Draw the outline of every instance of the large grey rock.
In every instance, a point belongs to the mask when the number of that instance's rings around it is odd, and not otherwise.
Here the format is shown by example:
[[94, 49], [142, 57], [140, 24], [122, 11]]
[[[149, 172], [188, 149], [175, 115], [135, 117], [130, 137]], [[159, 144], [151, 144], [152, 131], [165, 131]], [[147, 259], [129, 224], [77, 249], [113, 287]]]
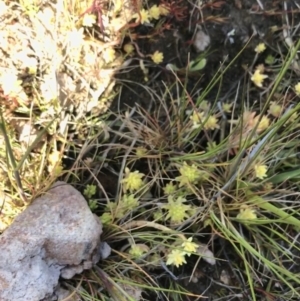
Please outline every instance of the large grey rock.
[[102, 232], [102, 226], [97, 218], [92, 213], [82, 195], [73, 187], [63, 182], [56, 182], [46, 194], [36, 200], [17, 217], [13, 223], [0, 237], [0, 301], [41, 301], [54, 296], [59, 277], [70, 278], [86, 269], [91, 268], [100, 258], [100, 249], [104, 247], [100, 242], [100, 236]]

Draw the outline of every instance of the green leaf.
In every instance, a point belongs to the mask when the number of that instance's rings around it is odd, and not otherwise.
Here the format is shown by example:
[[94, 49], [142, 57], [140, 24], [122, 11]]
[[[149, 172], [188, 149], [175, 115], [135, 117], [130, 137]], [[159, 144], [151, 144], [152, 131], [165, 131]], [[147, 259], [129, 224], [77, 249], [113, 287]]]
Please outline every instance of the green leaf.
[[191, 71], [198, 71], [203, 69], [206, 65], [207, 60], [204, 58], [203, 58], [199, 60], [191, 61], [188, 67], [188, 70]]
[[271, 183], [275, 184], [282, 183], [288, 180], [295, 179], [300, 179], [300, 168], [292, 170], [286, 172], [282, 172], [282, 173], [276, 175], [269, 180]]
[[[300, 220], [296, 217], [292, 216], [298, 212], [289, 213], [278, 207], [272, 204], [270, 200], [266, 200], [263, 198], [259, 196], [253, 196], [253, 197], [249, 199], [249, 203], [257, 206], [260, 208], [272, 213], [281, 219], [281, 223], [282, 222], [292, 225], [297, 229], [300, 229]], [[289, 210], [292, 212], [292, 208]]]

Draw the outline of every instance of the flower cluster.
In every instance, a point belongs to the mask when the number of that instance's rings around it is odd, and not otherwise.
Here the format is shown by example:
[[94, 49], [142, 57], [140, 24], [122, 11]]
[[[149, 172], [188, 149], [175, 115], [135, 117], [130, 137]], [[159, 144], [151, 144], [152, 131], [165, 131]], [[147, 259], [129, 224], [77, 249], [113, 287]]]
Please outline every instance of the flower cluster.
[[204, 125], [204, 129], [208, 130], [212, 130], [219, 129], [220, 127], [218, 123], [219, 120], [217, 119], [216, 115], [209, 115], [209, 116], [206, 121]]
[[[275, 117], [279, 117], [281, 114], [283, 109], [282, 106], [275, 102], [271, 101], [270, 104], [268, 112], [269, 114]], [[300, 87], [299, 88], [300, 90]]]
[[167, 260], [166, 264], [169, 265], [174, 265], [177, 267], [181, 266], [181, 265], [186, 263], [186, 261], [185, 256], [189, 256], [193, 253], [196, 253], [197, 251], [198, 246], [196, 243], [192, 242], [192, 237], [190, 237], [183, 242], [180, 249], [178, 248], [171, 251], [167, 256]]
[[138, 190], [144, 186], [144, 182], [142, 178], [145, 176], [144, 174], [139, 172], [139, 171], [130, 172], [130, 171], [127, 167], [125, 170], [125, 176], [121, 183], [123, 183], [123, 190], [124, 192], [128, 191], [133, 192]]
[[237, 216], [238, 219], [245, 220], [255, 220], [257, 217], [255, 210], [247, 206], [242, 206], [240, 210], [240, 212]]
[[202, 127], [206, 130], [212, 130], [219, 129], [220, 127], [218, 123], [219, 121], [216, 115], [214, 114], [209, 114], [207, 117], [205, 113], [206, 112], [193, 111], [193, 112], [190, 117], [190, 119], [193, 123], [193, 124], [192, 128], [195, 129]]
[[108, 224], [112, 222], [114, 218], [120, 219], [130, 212], [131, 212], [137, 208], [140, 204], [140, 202], [138, 198], [137, 198], [132, 194], [128, 195], [124, 194], [121, 199], [117, 202], [109, 202], [106, 206], [106, 212], [104, 212], [100, 218], [101, 222], [104, 224]]
[[177, 197], [175, 200], [174, 197], [170, 195], [168, 198], [168, 203], [162, 206], [163, 209], [167, 210], [167, 214], [166, 219], [170, 219], [171, 222], [176, 223], [176, 224], [181, 222], [185, 219], [187, 219], [190, 215], [188, 211], [192, 209], [190, 205], [187, 205], [183, 204], [187, 201], [186, 199], [182, 197]]
[[233, 131], [233, 133], [230, 137], [230, 144], [234, 152], [242, 145], [245, 145], [247, 141], [250, 143], [249, 135], [250, 136], [253, 130], [255, 130], [255, 134], [252, 138], [252, 142], [255, 138], [256, 140], [257, 135], [265, 131], [270, 125], [270, 118], [266, 115], [261, 116], [260, 114], [256, 116], [256, 112], [246, 110], [243, 114], [243, 116], [237, 120], [230, 120], [229, 122], [232, 124], [238, 124], [237, 131]]
[[176, 177], [175, 180], [179, 182], [179, 187], [185, 186], [187, 184], [197, 184], [198, 182], [203, 180], [207, 178], [207, 174], [200, 170], [199, 169], [195, 164], [189, 165], [185, 162], [184, 162], [182, 166], [179, 169], [180, 176]]
[[256, 46], [255, 50], [256, 54], [257, 52], [258, 54], [263, 52], [264, 50], [265, 52], [266, 46], [264, 43], [260, 43]]
[[162, 62], [164, 58], [163, 53], [158, 51], [156, 51], [150, 56], [152, 60], [155, 64], [158, 64]]
[[270, 124], [270, 118], [265, 115], [261, 116], [260, 114], [256, 116], [256, 112], [250, 111], [245, 111], [242, 117], [238, 121], [234, 120], [230, 121], [230, 123], [234, 124], [240, 122], [243, 126], [244, 129], [243, 132], [247, 133], [255, 128], [257, 133], [261, 133], [262, 132], [268, 128]]
[[96, 187], [97, 189], [96, 185], [90, 185], [88, 184], [85, 188], [83, 194], [89, 199], [95, 195], [96, 193]]
[[266, 165], [258, 164], [254, 166], [254, 169], [256, 178], [261, 179], [265, 178], [266, 176], [267, 178], [267, 167]]
[[170, 195], [174, 194], [177, 190], [177, 185], [175, 185], [175, 184], [171, 182], [167, 184], [166, 185], [163, 189], [165, 195]]
[[142, 158], [146, 156], [147, 152], [147, 149], [141, 146], [142, 147], [137, 147], [136, 151], [136, 155], [138, 158]]
[[[255, 127], [257, 125], [256, 131], [257, 133], [261, 133], [262, 132], [268, 128], [270, 124], [270, 120], [267, 116], [263, 115], [262, 117], [258, 115], [254, 119], [254, 123]], [[258, 122], [258, 126], [257, 124]]]
[[177, 267], [181, 266], [182, 264], [186, 264], [185, 255], [181, 250], [175, 249], [174, 251], [173, 249], [169, 255], [168, 253], [167, 260], [166, 264], [169, 265], [175, 265]]
[[164, 16], [168, 15], [169, 11], [168, 10], [165, 6], [161, 5], [152, 5], [149, 10], [143, 9], [141, 9], [138, 14], [134, 14], [133, 18], [134, 18], [140, 22], [141, 24], [148, 23], [153, 19], [156, 20], [158, 20], [160, 16]]
[[198, 245], [197, 244], [192, 242], [192, 237], [189, 238], [183, 242], [181, 246], [183, 247], [183, 252], [186, 254], [184, 255], [190, 256], [191, 254], [196, 252], [198, 247]]

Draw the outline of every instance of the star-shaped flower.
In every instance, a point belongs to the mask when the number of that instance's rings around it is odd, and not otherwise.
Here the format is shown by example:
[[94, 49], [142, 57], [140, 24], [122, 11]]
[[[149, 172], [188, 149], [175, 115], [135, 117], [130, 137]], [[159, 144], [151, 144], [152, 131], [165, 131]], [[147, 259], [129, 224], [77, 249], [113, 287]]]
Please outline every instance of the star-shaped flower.
[[240, 213], [237, 216], [238, 219], [249, 220], [253, 220], [257, 218], [257, 216], [255, 210], [249, 207], [245, 206], [244, 207], [240, 209]]
[[185, 253], [177, 249], [174, 250], [173, 249], [169, 255], [168, 253], [167, 260], [166, 264], [169, 265], [176, 265], [174, 266], [179, 267], [181, 265], [186, 263], [185, 257]]
[[139, 171], [130, 172], [130, 171], [127, 167], [125, 170], [125, 178], [121, 181], [123, 184], [123, 188], [124, 192], [128, 191], [132, 192], [140, 189], [144, 184], [143, 179], [141, 179], [145, 176], [144, 174], [139, 172]]
[[150, 22], [150, 15], [148, 11], [144, 9], [140, 10], [139, 14], [136, 14], [132, 17], [135, 18], [137, 20], [139, 20], [141, 24], [148, 23]]
[[300, 82], [299, 82], [295, 85], [294, 89], [295, 87], [295, 92], [297, 96], [300, 96]]
[[155, 51], [151, 56], [152, 61], [156, 64], [158, 64], [162, 62], [164, 58], [163, 53], [158, 51]]
[[266, 49], [266, 45], [264, 43], [260, 43], [256, 46], [255, 51], [257, 53], [261, 53]]
[[255, 175], [258, 179], [262, 179], [266, 177], [267, 177], [267, 166], [265, 165], [260, 165], [258, 164], [254, 166]]
[[262, 87], [263, 82], [268, 76], [264, 74], [261, 74], [261, 72], [258, 68], [257, 71], [256, 69], [253, 75], [252, 74], [251, 80], [256, 86], [261, 87]]
[[183, 247], [184, 253], [188, 256], [192, 255], [191, 254], [191, 253], [195, 253], [197, 251], [198, 245], [196, 243], [192, 242], [192, 237], [189, 238], [185, 241], [183, 242], [181, 246]]
[[182, 222], [182, 221], [190, 216], [188, 211], [192, 208], [191, 207], [190, 205], [185, 205], [186, 199], [181, 197], [178, 197], [175, 201], [172, 195], [171, 197], [171, 194], [168, 198], [168, 203], [164, 205], [163, 206], [162, 208], [168, 211], [166, 218], [171, 220], [171, 222], [178, 223]]

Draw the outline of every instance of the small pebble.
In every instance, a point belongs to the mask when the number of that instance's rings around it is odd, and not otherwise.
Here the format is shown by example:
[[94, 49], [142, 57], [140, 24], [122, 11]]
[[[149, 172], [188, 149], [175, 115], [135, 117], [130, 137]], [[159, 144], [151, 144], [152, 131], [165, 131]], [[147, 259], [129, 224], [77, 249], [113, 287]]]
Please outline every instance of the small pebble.
[[195, 38], [193, 43], [194, 49], [195, 47], [196, 52], [201, 52], [205, 50], [210, 44], [211, 40], [209, 35], [207, 35], [204, 31], [200, 30], [196, 33]]

